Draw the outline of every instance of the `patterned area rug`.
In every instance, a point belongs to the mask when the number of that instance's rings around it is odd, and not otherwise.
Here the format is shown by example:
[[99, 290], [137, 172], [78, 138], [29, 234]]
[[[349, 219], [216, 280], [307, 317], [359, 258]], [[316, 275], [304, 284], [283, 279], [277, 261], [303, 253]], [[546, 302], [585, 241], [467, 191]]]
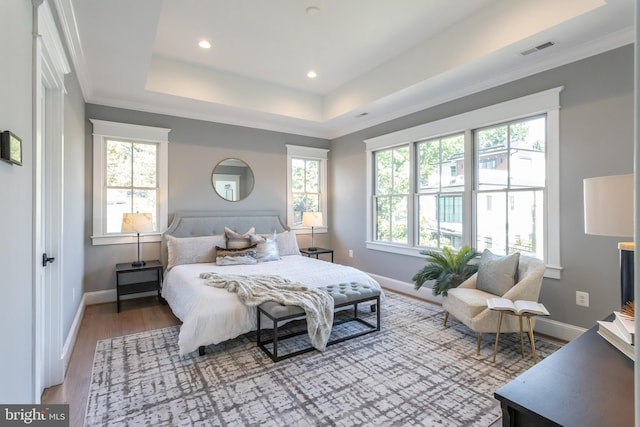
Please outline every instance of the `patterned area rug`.
[[[451, 317], [446, 328], [442, 327], [443, 313], [441, 307], [388, 292], [382, 306], [382, 330], [329, 347], [324, 353], [312, 352], [274, 363], [255, 345], [255, 332], [206, 349], [206, 355], [201, 357], [195, 352], [186, 357], [179, 357], [177, 343], [179, 326], [99, 341], [96, 349], [85, 426], [127, 425], [132, 426], [353, 426], [488, 426], [501, 416], [499, 402], [492, 397], [495, 390], [533, 365], [530, 350], [521, 358], [518, 334], [502, 334], [496, 363], [492, 362], [494, 334], [484, 334], [480, 357], [476, 355], [476, 334]], [[542, 359], [561, 347], [557, 343], [536, 337], [538, 358]]]

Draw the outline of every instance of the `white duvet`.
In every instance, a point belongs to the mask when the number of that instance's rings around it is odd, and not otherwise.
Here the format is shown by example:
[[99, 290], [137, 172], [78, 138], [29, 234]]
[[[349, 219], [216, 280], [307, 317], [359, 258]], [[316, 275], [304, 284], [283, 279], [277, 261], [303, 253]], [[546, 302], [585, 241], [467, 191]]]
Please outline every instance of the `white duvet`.
[[[220, 343], [256, 329], [256, 308], [243, 305], [235, 294], [219, 288], [207, 286], [204, 279], [199, 278], [201, 273], [212, 272], [223, 274], [242, 274], [275, 275], [313, 287], [350, 282], [366, 283], [380, 289], [379, 284], [368, 275], [354, 268], [297, 255], [283, 256], [281, 260], [248, 265], [218, 266], [214, 263], [189, 264], [176, 266], [165, 274], [162, 293], [174, 313], [183, 323], [180, 330], [178, 342], [181, 356], [196, 350], [201, 346]], [[265, 327], [272, 326], [266, 323]]]

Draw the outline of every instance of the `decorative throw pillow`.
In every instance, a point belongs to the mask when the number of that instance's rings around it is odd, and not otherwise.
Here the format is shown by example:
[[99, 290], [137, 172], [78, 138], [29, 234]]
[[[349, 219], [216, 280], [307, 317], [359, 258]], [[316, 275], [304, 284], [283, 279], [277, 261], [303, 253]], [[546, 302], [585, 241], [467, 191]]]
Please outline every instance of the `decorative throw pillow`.
[[240, 234], [232, 230], [225, 226], [225, 234], [227, 238], [226, 244], [226, 248], [231, 249], [240, 249], [249, 247], [252, 245], [251, 240], [251, 235], [255, 235], [255, 228], [253, 227], [251, 228], [243, 234]]
[[480, 258], [476, 288], [490, 293], [495, 295], [502, 296], [516, 283], [516, 278], [520, 253], [515, 253], [508, 256], [503, 256], [495, 255], [486, 248]]
[[278, 249], [280, 256], [293, 255], [300, 255], [299, 247], [297, 241], [296, 237], [296, 233], [292, 231], [285, 231], [276, 235], [276, 238]]
[[256, 250], [259, 263], [260, 262], [276, 261], [281, 259], [279, 253], [277, 242], [277, 236], [275, 232], [270, 236], [263, 236], [255, 234], [251, 236], [251, 242], [256, 245]]
[[250, 265], [258, 263], [257, 256], [256, 247], [255, 245], [247, 248], [237, 249], [233, 249], [216, 247], [217, 254], [216, 261], [216, 265]]
[[167, 264], [167, 271], [177, 265], [199, 263], [216, 262], [216, 246], [224, 247], [227, 238], [223, 235], [177, 238], [177, 237], [166, 235], [168, 257]]

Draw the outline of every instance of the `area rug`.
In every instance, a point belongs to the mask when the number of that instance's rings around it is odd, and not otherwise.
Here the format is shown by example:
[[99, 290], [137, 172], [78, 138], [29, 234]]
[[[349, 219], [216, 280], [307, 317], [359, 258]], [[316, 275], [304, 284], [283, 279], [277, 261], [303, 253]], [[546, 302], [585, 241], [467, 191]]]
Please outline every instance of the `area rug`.
[[[315, 351], [274, 363], [255, 345], [255, 332], [208, 348], [204, 357], [195, 352], [185, 357], [178, 355], [178, 326], [99, 341], [96, 348], [85, 426], [337, 426], [488, 426], [501, 417], [499, 402], [493, 398], [494, 391], [533, 365], [530, 350], [521, 358], [518, 334], [501, 334], [498, 358], [492, 362], [495, 334], [484, 334], [480, 357], [476, 355], [476, 335], [452, 317], [444, 328], [442, 307], [388, 292], [381, 310], [382, 330], [329, 347], [322, 353]], [[543, 359], [561, 347], [557, 342], [536, 337], [538, 358]], [[363, 311], [362, 316], [374, 316]]]

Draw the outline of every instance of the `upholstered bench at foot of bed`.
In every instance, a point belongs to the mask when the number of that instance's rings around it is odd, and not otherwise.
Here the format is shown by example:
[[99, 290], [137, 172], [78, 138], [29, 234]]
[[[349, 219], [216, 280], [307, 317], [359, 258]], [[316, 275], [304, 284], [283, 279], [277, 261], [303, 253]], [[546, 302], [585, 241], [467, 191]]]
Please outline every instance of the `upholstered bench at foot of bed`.
[[[327, 346], [341, 342], [373, 332], [380, 330], [380, 290], [369, 285], [358, 283], [344, 283], [336, 285], [330, 285], [318, 288], [330, 294], [334, 301], [334, 311], [343, 307], [353, 306], [353, 316], [346, 319], [334, 321], [333, 326], [349, 322], [358, 322], [366, 327], [366, 329], [328, 341]], [[266, 302], [257, 307], [257, 345], [275, 362], [314, 350], [314, 347], [307, 347], [282, 355], [278, 355], [278, 343], [286, 339], [305, 334], [307, 330], [303, 330], [279, 336], [279, 322], [295, 319], [301, 319], [305, 317], [305, 313], [303, 309], [297, 306], [289, 306], [274, 302]], [[376, 325], [358, 317], [358, 304], [373, 302], [371, 309], [376, 312]], [[261, 328], [261, 314], [273, 321], [273, 338], [262, 341]], [[268, 348], [267, 344], [272, 344], [273, 352]]]

